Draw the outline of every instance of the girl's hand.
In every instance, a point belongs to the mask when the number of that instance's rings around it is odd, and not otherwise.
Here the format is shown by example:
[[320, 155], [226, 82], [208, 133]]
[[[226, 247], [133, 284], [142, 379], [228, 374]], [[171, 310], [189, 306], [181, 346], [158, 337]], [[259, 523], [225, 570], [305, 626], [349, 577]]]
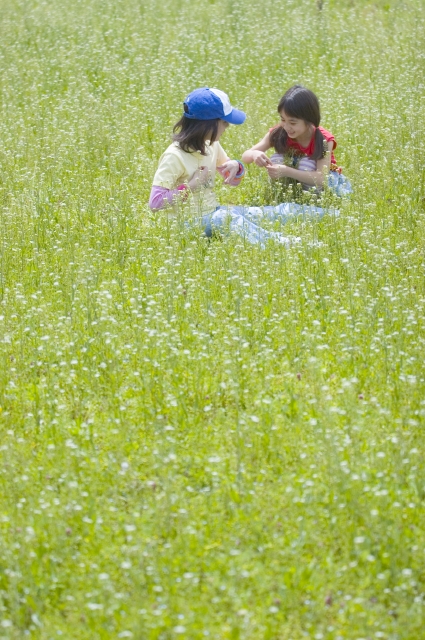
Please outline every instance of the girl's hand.
[[277, 164], [275, 165], [267, 166], [266, 168], [270, 178], [275, 179], [276, 179], [287, 176], [287, 171], [288, 167], [285, 165], [281, 164]]
[[262, 151], [254, 150], [255, 151], [251, 151], [252, 157], [255, 164], [260, 167], [267, 167], [271, 165], [272, 165], [270, 158]]
[[232, 182], [239, 170], [239, 162], [235, 160], [229, 160], [224, 162], [221, 166], [217, 167], [217, 171], [223, 176], [225, 185]]
[[210, 172], [207, 166], [201, 166], [193, 175], [188, 182], [188, 185], [191, 190], [194, 191], [201, 189], [208, 181], [210, 178]]

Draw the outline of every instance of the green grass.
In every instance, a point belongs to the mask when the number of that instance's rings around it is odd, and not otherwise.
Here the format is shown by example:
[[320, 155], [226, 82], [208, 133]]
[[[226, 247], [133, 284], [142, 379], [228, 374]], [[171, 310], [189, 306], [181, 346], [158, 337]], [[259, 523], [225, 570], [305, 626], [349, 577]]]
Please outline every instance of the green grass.
[[[425, 10], [422, 1], [325, 1], [321, 12], [314, 0], [198, 0], [150, 0], [24, 1], [0, 0], [0, 490], [0, 638], [169, 640], [173, 638], [263, 640], [421, 640], [424, 632], [425, 535], [424, 206], [425, 108], [424, 93]], [[231, 157], [238, 157], [277, 121], [276, 105], [282, 93], [296, 81], [316, 91], [321, 101], [323, 125], [337, 135], [337, 158], [356, 190], [350, 201], [341, 204], [341, 217], [287, 225], [287, 233], [302, 236], [302, 243], [288, 250], [270, 243], [264, 251], [232, 235], [211, 242], [147, 207], [152, 176], [188, 92], [200, 85], [218, 86], [249, 114], [245, 126], [227, 130], [222, 144]], [[264, 173], [250, 166], [243, 184], [237, 191], [219, 187], [220, 202], [261, 204], [268, 187]]]

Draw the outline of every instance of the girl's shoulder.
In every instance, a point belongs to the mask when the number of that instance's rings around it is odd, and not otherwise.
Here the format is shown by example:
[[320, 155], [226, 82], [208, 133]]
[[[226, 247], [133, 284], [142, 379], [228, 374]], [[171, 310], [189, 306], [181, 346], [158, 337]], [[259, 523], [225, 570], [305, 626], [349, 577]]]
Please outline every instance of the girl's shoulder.
[[186, 153], [181, 148], [178, 142], [174, 141], [167, 147], [167, 148], [164, 153], [170, 153], [174, 155], [181, 155], [182, 153]]
[[189, 154], [181, 149], [177, 142], [173, 142], [166, 148], [160, 157], [158, 163], [159, 168], [168, 169], [173, 169], [173, 171], [179, 171], [183, 169], [186, 165]]
[[282, 128], [279, 124], [269, 128], [269, 129], [266, 134], [264, 139], [267, 139], [272, 143], [270, 144], [274, 144], [279, 136], [279, 129], [283, 129]]
[[179, 146], [177, 142], [172, 142], [163, 152], [161, 156], [162, 157], [163, 157], [170, 154], [173, 155], [178, 155], [182, 153], [182, 151]]
[[165, 150], [161, 156], [161, 160], [164, 159], [168, 159], [171, 161], [179, 161], [184, 163], [187, 157], [191, 155], [191, 154], [183, 150], [180, 146], [178, 142], [172, 142]]
[[332, 133], [321, 126], [318, 127], [318, 128], [322, 134], [325, 140], [329, 143], [329, 142], [333, 142], [333, 149], [335, 149], [337, 145], [336, 139]]

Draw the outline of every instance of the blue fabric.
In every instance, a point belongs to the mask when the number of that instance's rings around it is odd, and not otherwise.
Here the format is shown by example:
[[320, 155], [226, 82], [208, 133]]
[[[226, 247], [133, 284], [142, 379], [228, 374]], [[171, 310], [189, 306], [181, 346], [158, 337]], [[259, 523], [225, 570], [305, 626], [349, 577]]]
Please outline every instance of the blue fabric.
[[292, 203], [283, 203], [276, 206], [254, 207], [233, 206], [229, 207], [218, 207], [215, 211], [200, 218], [196, 221], [203, 229], [206, 236], [211, 238], [214, 229], [221, 230], [226, 228], [242, 236], [249, 242], [264, 247], [268, 240], [273, 240], [286, 246], [300, 242], [300, 238], [286, 236], [280, 232], [274, 232], [263, 229], [260, 225], [261, 220], [279, 221], [282, 225], [295, 218], [312, 219], [320, 219], [326, 214], [340, 215], [338, 209], [326, 209], [310, 205], [303, 205]]
[[340, 196], [344, 196], [352, 193], [353, 190], [350, 182], [344, 175], [334, 171], [330, 171], [328, 178], [328, 188], [335, 192], [336, 195]]

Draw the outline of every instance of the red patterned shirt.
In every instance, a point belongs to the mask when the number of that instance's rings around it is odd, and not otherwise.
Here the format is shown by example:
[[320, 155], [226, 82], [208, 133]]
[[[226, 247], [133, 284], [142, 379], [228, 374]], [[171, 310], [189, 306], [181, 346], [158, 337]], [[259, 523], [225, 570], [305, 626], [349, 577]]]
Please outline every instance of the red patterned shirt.
[[[303, 155], [311, 157], [313, 155], [315, 146], [315, 137], [314, 132], [309, 143], [306, 147], [301, 146], [298, 142], [288, 137], [287, 138], [287, 147], [293, 149], [299, 152], [299, 155]], [[331, 168], [333, 171], [336, 166], [336, 160], [334, 154], [334, 150], [337, 145], [335, 138], [332, 133], [323, 128], [324, 127], [319, 126], [318, 128], [327, 142], [333, 142], [333, 149], [331, 155]], [[270, 128], [270, 132], [277, 128], [277, 127]]]

